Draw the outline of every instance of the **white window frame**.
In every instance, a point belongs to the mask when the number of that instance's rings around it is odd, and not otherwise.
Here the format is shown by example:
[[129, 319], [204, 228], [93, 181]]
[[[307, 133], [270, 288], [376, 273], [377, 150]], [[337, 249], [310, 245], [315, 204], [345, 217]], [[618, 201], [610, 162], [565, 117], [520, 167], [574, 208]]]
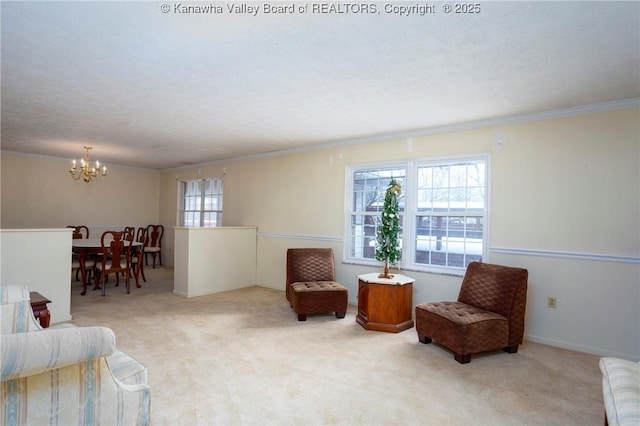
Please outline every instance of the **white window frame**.
[[[352, 256], [352, 214], [362, 214], [362, 212], [353, 212], [354, 188], [354, 181], [355, 173], [365, 170], [375, 170], [392, 168], [405, 168], [405, 183], [402, 187], [404, 210], [400, 212], [401, 219], [402, 259], [397, 266], [401, 269], [417, 271], [462, 275], [467, 266], [451, 266], [420, 263], [416, 262], [416, 250], [418, 230], [417, 222], [418, 216], [424, 216], [425, 212], [420, 212], [418, 206], [418, 168], [445, 164], [450, 166], [467, 162], [484, 162], [484, 207], [481, 211], [475, 210], [471, 216], [479, 216], [482, 224], [482, 242], [481, 259], [486, 261], [488, 253], [489, 241], [490, 161], [489, 153], [471, 155], [418, 159], [401, 162], [388, 162], [348, 165], [345, 169], [346, 174], [345, 209], [345, 219], [343, 260], [345, 263], [375, 266], [380, 266], [381, 262], [372, 259]], [[441, 216], [465, 216], [464, 212], [457, 214], [451, 213], [447, 215], [440, 213]], [[466, 236], [466, 224], [464, 227]]]
[[[205, 179], [198, 179], [186, 181], [179, 181], [178, 185], [178, 197], [177, 220], [178, 226], [191, 227], [215, 227], [222, 226], [223, 200], [223, 178], [207, 178]], [[193, 197], [198, 201], [193, 209], [187, 209], [185, 198], [187, 185], [198, 183], [200, 193]], [[212, 182], [219, 185], [220, 191], [212, 194], [206, 194], [206, 182]], [[185, 225], [187, 212], [197, 214], [197, 225]], [[206, 200], [212, 198], [217, 198], [218, 209], [211, 209], [206, 207]], [[216, 215], [215, 225], [206, 225], [206, 217], [211, 214]]]

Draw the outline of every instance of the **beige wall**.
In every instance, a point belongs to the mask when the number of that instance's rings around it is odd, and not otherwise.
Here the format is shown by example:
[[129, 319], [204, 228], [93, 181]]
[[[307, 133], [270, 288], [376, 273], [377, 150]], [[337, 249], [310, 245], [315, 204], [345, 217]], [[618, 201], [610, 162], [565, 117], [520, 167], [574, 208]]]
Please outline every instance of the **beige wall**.
[[64, 228], [50, 229], [10, 230], [0, 230], [0, 279], [2, 284], [16, 284], [26, 286], [30, 292], [38, 292], [52, 301], [47, 306], [51, 316], [50, 320], [52, 324], [71, 320], [71, 295], [69, 290], [72, 234], [71, 230]]
[[515, 247], [633, 256], [640, 254], [640, 162], [640, 119], [637, 108], [627, 110], [595, 114], [511, 126], [503, 131], [505, 145], [502, 150], [494, 150], [492, 162], [491, 246]]
[[[167, 171], [162, 177], [162, 220], [175, 220], [176, 179], [224, 176], [224, 225], [258, 226], [258, 284], [283, 290], [285, 248], [310, 246], [335, 248], [338, 277], [349, 289], [351, 303], [357, 303], [356, 275], [371, 272], [370, 268], [342, 263], [345, 197], [345, 166], [349, 164], [427, 158], [482, 153], [490, 153], [490, 221], [489, 258], [485, 261], [527, 267], [531, 273], [527, 317], [527, 339], [588, 352], [640, 358], [640, 181], [640, 146], [639, 109], [618, 110], [418, 137], [324, 149]], [[460, 277], [403, 271], [416, 278], [413, 303], [455, 298], [459, 289]], [[557, 296], [558, 309], [547, 309], [547, 296]]]
[[177, 248], [174, 260], [174, 294], [186, 297], [193, 297], [247, 287], [254, 286], [256, 282], [256, 228], [250, 227], [228, 227], [202, 228], [176, 227], [174, 242]]
[[3, 151], [1, 155], [1, 191], [0, 224], [2, 229], [21, 228], [60, 228], [69, 225], [86, 225], [90, 227], [105, 227], [144, 226], [159, 221], [160, 175], [158, 171], [121, 167], [109, 165], [109, 174], [104, 181], [89, 183], [71, 180], [68, 170], [70, 162], [62, 159], [18, 155]]

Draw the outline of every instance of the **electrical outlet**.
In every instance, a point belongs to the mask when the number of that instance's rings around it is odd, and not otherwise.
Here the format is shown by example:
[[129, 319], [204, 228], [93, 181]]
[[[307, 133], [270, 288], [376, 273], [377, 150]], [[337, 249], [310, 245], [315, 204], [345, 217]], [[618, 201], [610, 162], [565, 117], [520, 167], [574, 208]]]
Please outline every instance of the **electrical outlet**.
[[555, 296], [549, 296], [548, 299], [548, 308], [556, 308], [557, 306], [557, 301]]

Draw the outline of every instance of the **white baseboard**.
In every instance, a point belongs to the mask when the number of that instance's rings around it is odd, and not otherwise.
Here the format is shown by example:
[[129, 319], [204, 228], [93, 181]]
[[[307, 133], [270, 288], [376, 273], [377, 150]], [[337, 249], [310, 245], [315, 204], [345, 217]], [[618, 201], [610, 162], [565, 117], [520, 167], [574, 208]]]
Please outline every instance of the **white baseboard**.
[[587, 353], [600, 356], [614, 357], [638, 361], [634, 354], [625, 354], [614, 352], [601, 348], [579, 345], [567, 342], [537, 336], [525, 335], [525, 340], [533, 342], [561, 348], [579, 352]]
[[189, 297], [187, 293], [179, 291], [178, 291], [174, 289], [173, 291], [173, 295], [174, 294], [181, 297], [187, 298]]

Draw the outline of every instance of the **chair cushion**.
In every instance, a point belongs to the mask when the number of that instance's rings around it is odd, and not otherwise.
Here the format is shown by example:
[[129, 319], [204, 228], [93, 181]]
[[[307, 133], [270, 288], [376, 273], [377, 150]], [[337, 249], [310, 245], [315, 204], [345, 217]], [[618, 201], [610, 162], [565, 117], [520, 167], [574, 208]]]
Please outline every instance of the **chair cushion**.
[[346, 312], [348, 303], [348, 289], [339, 283], [334, 281], [307, 281], [305, 282], [296, 282], [291, 284], [292, 294], [291, 301], [291, 305], [296, 313], [301, 314], [311, 314], [331, 312]]
[[[85, 268], [90, 268], [94, 266], [96, 262], [94, 260], [88, 259], [85, 262]], [[80, 268], [80, 261], [75, 259], [73, 260], [72, 261], [72, 269], [75, 269]]]
[[333, 281], [312, 281], [310, 282], [299, 282], [291, 284], [291, 285], [296, 293], [315, 292], [329, 292], [333, 291], [342, 292], [348, 290], [343, 285], [337, 282]]
[[501, 315], [459, 302], [438, 302], [434, 303], [424, 303], [416, 307], [438, 315], [459, 325], [466, 325], [483, 321], [492, 320], [499, 320], [506, 321], [505, 317]]
[[509, 326], [507, 317], [458, 302], [438, 302], [417, 305], [415, 309], [416, 321], [416, 330], [418, 334], [429, 337], [446, 347], [460, 354], [468, 354], [481, 352], [508, 346], [509, 338]]

